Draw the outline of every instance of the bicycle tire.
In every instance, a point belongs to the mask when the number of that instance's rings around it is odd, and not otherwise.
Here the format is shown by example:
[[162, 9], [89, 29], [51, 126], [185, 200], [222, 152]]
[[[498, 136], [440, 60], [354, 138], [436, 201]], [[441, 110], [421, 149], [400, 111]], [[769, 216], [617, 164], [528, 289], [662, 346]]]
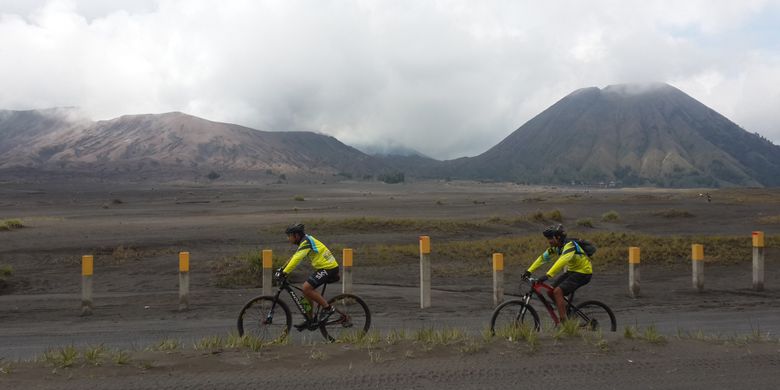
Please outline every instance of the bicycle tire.
[[[540, 331], [540, 319], [535, 309], [521, 300], [509, 300], [499, 305], [492, 314], [490, 326], [491, 335], [495, 336], [497, 332], [501, 332], [508, 328], [518, 328], [526, 324], [531, 325], [533, 330]], [[533, 320], [533, 325], [530, 324], [529, 317]]]
[[[597, 301], [586, 301], [576, 306], [576, 309], [580, 312], [584, 314], [589, 318], [590, 324], [585, 324], [582, 317], [578, 316], [582, 326], [588, 327], [592, 330], [607, 329], [603, 326], [609, 322], [609, 331], [615, 332], [617, 329], [617, 325], [615, 316], [611, 309], [604, 303]], [[577, 313], [572, 313], [573, 316], [577, 316]]]
[[339, 338], [344, 338], [350, 336], [355, 336], [360, 337], [368, 332], [371, 324], [371, 313], [366, 303], [358, 296], [351, 294], [341, 294], [332, 298], [327, 302], [337, 310], [325, 321], [320, 323], [320, 331], [325, 339], [332, 342]]
[[[280, 341], [289, 335], [292, 322], [292, 317], [288, 306], [282, 301], [270, 296], [258, 296], [248, 301], [241, 310], [237, 322], [238, 332], [240, 336], [249, 335], [256, 337], [264, 342], [273, 342]], [[282, 322], [273, 322], [281, 316]], [[273, 306], [273, 312], [270, 311]]]

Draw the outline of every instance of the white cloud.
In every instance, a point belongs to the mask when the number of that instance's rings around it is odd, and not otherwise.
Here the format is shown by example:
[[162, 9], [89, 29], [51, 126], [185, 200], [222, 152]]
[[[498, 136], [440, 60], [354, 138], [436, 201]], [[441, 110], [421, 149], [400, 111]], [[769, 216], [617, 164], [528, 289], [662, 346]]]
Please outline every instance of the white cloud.
[[236, 1], [174, 0], [122, 1], [0, 0], [0, 108], [23, 109], [56, 106], [79, 106], [98, 119], [130, 113], [178, 111], [267, 130], [313, 130], [331, 134], [348, 143], [394, 142], [412, 147], [434, 157], [448, 158], [481, 153], [558, 99], [577, 88], [628, 82], [664, 81], [672, 83], [746, 128], [780, 142], [780, 97], [775, 87], [780, 81], [780, 46], [765, 47], [746, 31], [755, 18], [779, 13], [779, 1], [673, 1], [631, 2], [608, 0], [587, 2], [445, 1]]

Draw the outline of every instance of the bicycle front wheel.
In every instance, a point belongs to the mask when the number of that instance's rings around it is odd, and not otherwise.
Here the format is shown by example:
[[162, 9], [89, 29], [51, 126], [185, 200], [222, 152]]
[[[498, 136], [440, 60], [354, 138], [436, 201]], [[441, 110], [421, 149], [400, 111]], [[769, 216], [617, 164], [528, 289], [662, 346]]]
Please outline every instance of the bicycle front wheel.
[[592, 330], [596, 330], [600, 329], [610, 331], [617, 331], [617, 326], [615, 316], [609, 307], [605, 304], [598, 301], [587, 301], [576, 306], [577, 312], [572, 313], [572, 317], [577, 318], [581, 325], [579, 326]]
[[329, 304], [337, 310], [325, 321], [320, 323], [320, 329], [323, 337], [332, 342], [338, 339], [352, 336], [361, 337], [367, 333], [371, 324], [371, 314], [368, 307], [364, 301], [357, 296], [350, 294], [341, 294], [329, 300]]
[[257, 338], [264, 342], [273, 342], [283, 340], [290, 332], [292, 320], [291, 313], [287, 305], [282, 301], [270, 296], [262, 296], [254, 298], [247, 302], [240, 312], [237, 323], [239, 336], [249, 335]]
[[510, 300], [499, 305], [494, 311], [492, 315], [490, 326], [491, 335], [513, 335], [524, 328], [528, 328], [530, 330], [539, 331], [540, 327], [540, 321], [538, 315], [533, 307], [520, 300]]

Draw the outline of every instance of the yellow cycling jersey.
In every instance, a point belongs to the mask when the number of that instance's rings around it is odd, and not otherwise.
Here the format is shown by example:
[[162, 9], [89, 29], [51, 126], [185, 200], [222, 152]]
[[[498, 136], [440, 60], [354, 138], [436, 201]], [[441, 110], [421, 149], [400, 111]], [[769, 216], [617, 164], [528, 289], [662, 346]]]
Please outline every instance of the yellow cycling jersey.
[[337, 268], [339, 265], [335, 258], [327, 247], [320, 241], [309, 235], [305, 235], [298, 248], [283, 270], [284, 273], [288, 274], [293, 271], [302, 260], [308, 256], [310, 257], [312, 267], [316, 269], [330, 269]]
[[554, 255], [558, 255], [559, 257], [547, 272], [547, 277], [554, 277], [565, 265], [568, 271], [586, 274], [592, 274], [592, 267], [590, 259], [578, 245], [573, 241], [569, 241], [562, 248], [550, 247], [532, 263], [527, 272], [533, 272], [543, 264], [549, 263]]

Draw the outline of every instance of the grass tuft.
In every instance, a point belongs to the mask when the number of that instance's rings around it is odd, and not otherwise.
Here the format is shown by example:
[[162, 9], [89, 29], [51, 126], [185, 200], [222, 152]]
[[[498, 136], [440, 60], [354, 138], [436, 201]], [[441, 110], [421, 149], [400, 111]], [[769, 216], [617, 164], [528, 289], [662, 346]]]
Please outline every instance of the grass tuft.
[[224, 347], [225, 343], [224, 339], [220, 336], [212, 336], [210, 337], [205, 337], [201, 339], [194, 343], [193, 347], [195, 350], [199, 350], [210, 351], [220, 349]]
[[664, 210], [659, 212], [654, 213], [653, 215], [661, 217], [670, 219], [679, 218], [691, 218], [695, 216], [688, 211], [682, 210], [673, 209]]
[[576, 221], [576, 225], [588, 228], [594, 228], [594, 226], [592, 220], [588, 218], [584, 219], [579, 219]]
[[24, 223], [19, 219], [10, 219], [6, 220], [0, 220], [0, 230], [10, 230], [19, 229], [25, 227]]
[[602, 214], [601, 220], [605, 222], [615, 222], [619, 220], [620, 218], [620, 214], [613, 210]]
[[105, 346], [101, 344], [99, 345], [86, 348], [82, 353], [83, 358], [86, 363], [94, 366], [98, 366], [102, 364], [102, 359], [106, 351]]
[[148, 348], [149, 350], [162, 352], [170, 352], [175, 351], [179, 349], [181, 345], [179, 341], [175, 339], [164, 339]]

